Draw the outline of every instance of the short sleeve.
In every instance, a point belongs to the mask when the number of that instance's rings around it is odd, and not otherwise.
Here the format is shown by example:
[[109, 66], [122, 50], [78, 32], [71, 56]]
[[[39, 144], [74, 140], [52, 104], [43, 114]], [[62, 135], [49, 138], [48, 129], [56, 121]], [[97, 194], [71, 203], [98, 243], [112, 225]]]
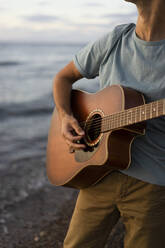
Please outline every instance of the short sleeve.
[[89, 79], [95, 78], [95, 77], [99, 76], [99, 72], [100, 66], [110, 54], [112, 49], [117, 41], [122, 34], [124, 32], [125, 32], [135, 25], [134, 23], [129, 23], [131, 24], [122, 24], [115, 27], [114, 30], [103, 36], [103, 37], [92, 43], [93, 42], [90, 43], [82, 49], [74, 56], [73, 61], [76, 67], [83, 77], [85, 77]]
[[99, 71], [100, 65], [103, 59], [110, 44], [108, 44], [108, 40], [110, 40], [111, 34], [111, 32], [100, 39], [92, 43], [93, 42], [90, 43], [82, 49], [74, 56], [73, 61], [76, 67], [83, 77], [90, 79], [97, 77], [99, 75]]

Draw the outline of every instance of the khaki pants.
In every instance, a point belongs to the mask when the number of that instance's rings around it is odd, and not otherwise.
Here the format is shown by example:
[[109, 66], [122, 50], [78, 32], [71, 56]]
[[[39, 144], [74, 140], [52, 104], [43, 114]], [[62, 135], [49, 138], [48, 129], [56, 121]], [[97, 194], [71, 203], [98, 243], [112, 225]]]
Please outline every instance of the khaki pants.
[[126, 229], [126, 233], [124, 243], [124, 248], [165, 248], [165, 187], [163, 186], [153, 185], [136, 179], [116, 171], [105, 177], [100, 183], [99, 183], [94, 186], [84, 189], [80, 191], [69, 229], [64, 242], [64, 248], [104, 248], [106, 241], [111, 230], [121, 216]]

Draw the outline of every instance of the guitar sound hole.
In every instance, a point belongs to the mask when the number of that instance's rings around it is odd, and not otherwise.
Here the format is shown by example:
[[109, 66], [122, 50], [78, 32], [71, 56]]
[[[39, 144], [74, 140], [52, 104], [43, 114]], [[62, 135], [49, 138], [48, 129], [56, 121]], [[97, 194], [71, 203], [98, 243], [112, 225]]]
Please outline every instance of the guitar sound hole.
[[98, 114], [93, 115], [88, 121], [87, 121], [85, 130], [86, 134], [86, 140], [89, 145], [96, 145], [98, 143], [100, 134], [101, 134], [101, 123], [102, 117]]

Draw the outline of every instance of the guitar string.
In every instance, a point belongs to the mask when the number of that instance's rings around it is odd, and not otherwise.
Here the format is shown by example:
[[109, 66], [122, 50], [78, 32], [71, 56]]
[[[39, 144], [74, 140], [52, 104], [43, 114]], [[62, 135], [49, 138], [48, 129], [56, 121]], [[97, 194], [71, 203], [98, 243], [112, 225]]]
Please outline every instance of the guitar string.
[[[90, 124], [89, 126], [90, 134], [94, 133], [96, 131], [100, 131], [101, 133], [112, 130], [116, 128], [128, 126], [134, 124], [134, 122], [130, 123], [127, 122], [120, 124], [119, 121], [113, 120], [111, 122], [107, 124], [106, 122], [105, 124], [103, 120], [102, 122], [100, 121], [99, 123], [92, 125], [92, 129], [90, 129]], [[138, 122], [142, 121], [144, 120], [141, 120]]]
[[[102, 118], [98, 117], [94, 119], [92, 119], [86, 122], [86, 121], [79, 122], [81, 123], [79, 124], [83, 126], [83, 124], [89, 124], [93, 122], [97, 123], [98, 120], [99, 124], [101, 120], [103, 121], [110, 120], [111, 118], [112, 122], [114, 120], [118, 120], [120, 116], [121, 117], [125, 117], [125, 119], [128, 119], [129, 117], [128, 115], [132, 114], [129, 110], [125, 110], [124, 112], [120, 112], [107, 116], [106, 116]], [[141, 111], [145, 111], [144, 112], [144, 115], [147, 115], [152, 116], [150, 115], [156, 112], [160, 112], [162, 110], [162, 106], [158, 106], [158, 109], [151, 113], [151, 110], [145, 109], [147, 110], [141, 109], [142, 110], [140, 111], [140, 109], [136, 109], [140, 112], [137, 113], [132, 113], [137, 116], [134, 118], [137, 119], [141, 114]]]
[[[139, 116], [135, 118], [132, 116], [133, 117], [129, 119], [130, 116], [127, 115], [125, 119], [125, 115], [123, 120], [118, 118], [119, 117], [124, 117], [120, 115], [121, 116], [116, 116], [116, 118], [111, 119], [107, 120], [103, 119], [101, 124], [101, 120], [98, 121], [94, 123], [95, 124], [91, 126], [94, 127], [99, 127], [100, 129], [100, 123], [102, 128], [102, 129], [106, 127], [108, 127], [112, 129], [116, 127], [115, 126], [119, 127], [129, 125], [140, 122], [147, 120], [146, 119], [145, 117], [144, 119], [140, 118], [140, 114]], [[150, 117], [150, 113], [151, 112], [146, 112], [146, 116], [147, 115], [149, 114]], [[153, 116], [152, 118], [156, 117], [157, 116]], [[132, 119], [132, 120], [130, 123], [129, 121]], [[107, 121], [110, 121], [108, 124]], [[90, 126], [88, 123], [87, 126]], [[149, 119], [151, 118], [146, 118], [148, 119]]]
[[[119, 115], [123, 115], [127, 117], [128, 117], [127, 115], [132, 113], [130, 111], [132, 110], [133, 113], [133, 110], [137, 116], [137, 114], [139, 115], [141, 111], [144, 111], [147, 115], [149, 111], [149, 114], [151, 114], [151, 109], [148, 110], [147, 107], [149, 108], [150, 106], [146, 104], [147, 105], [142, 105], [140, 106], [125, 110], [126, 111], [119, 112], [103, 117], [102, 120], [105, 119], [111, 118], [112, 117], [117, 118], [121, 116]], [[81, 125], [92, 122], [97, 119], [99, 120], [100, 120], [100, 118], [96, 118], [96, 119], [92, 119], [86, 122], [87, 121], [84, 121], [80, 122], [80, 125], [83, 124]], [[155, 108], [159, 108], [154, 112], [159, 111], [160, 111], [162, 107], [160, 104], [163, 104], [160, 102], [158, 102], [159, 105], [156, 105], [156, 102], [155, 105], [157, 106], [152, 106], [153, 108], [157, 107]], [[137, 113], [134, 111], [140, 111]]]
[[[115, 118], [110, 120], [106, 119], [108, 120], [103, 119], [95, 120], [92, 121], [93, 123], [87, 123], [86, 127], [89, 128], [90, 128], [91, 124], [92, 124], [92, 128], [99, 128], [100, 130], [100, 126], [101, 126], [103, 130], [103, 128], [108, 126], [109, 128], [111, 125], [111, 129], [115, 128], [115, 126], [120, 127], [129, 125], [134, 124], [140, 122], [142, 122], [146, 120], [146, 118], [144, 119], [139, 118], [139, 120], [137, 117], [135, 121], [132, 120], [130, 123], [128, 118], [128, 120], [121, 120], [123, 119], [119, 120], [118, 118]], [[147, 118], [148, 120], [154, 118], [158, 117], [156, 116], [152, 116], [152, 118]], [[109, 123], [105, 123], [108, 121], [110, 121]], [[82, 125], [80, 126], [84, 127], [86, 126]], [[117, 117], [119, 117], [118, 115]]]
[[[92, 124], [92, 129], [95, 128], [96, 128], [100, 129], [100, 125], [101, 126], [103, 130], [103, 127], [115, 126], [116, 123], [117, 127], [129, 125], [135, 123], [142, 122], [140, 121], [145, 121], [145, 119], [138, 118], [142, 115], [141, 114], [139, 111], [138, 115], [140, 116], [133, 117], [132, 115], [131, 119], [134, 119], [134, 117], [136, 121], [132, 121], [130, 124], [128, 120], [129, 120], [130, 116], [128, 116], [128, 114], [130, 115], [130, 113], [125, 114], [124, 112], [120, 112], [110, 116], [106, 116], [102, 118], [98, 118], [90, 120], [86, 122], [85, 121], [81, 122], [80, 121], [80, 126], [83, 127], [84, 127], [84, 124], [86, 124], [86, 127], [90, 127], [90, 124]], [[146, 110], [144, 116], [149, 115], [149, 117], [151, 116], [151, 110]], [[161, 106], [159, 106], [157, 110], [158, 114], [162, 109]], [[153, 116], [150, 118], [146, 118], [149, 119], [154, 118], [158, 116], [156, 115], [157, 116]], [[125, 120], [120, 119], [121, 117], [122, 119], [123, 115]], [[110, 121], [110, 123], [105, 123], [108, 121]], [[110, 117], [114, 116], [113, 117], [113, 118]], [[160, 113], [159, 115], [161, 115]], [[143, 109], [142, 110], [143, 112]], [[137, 120], [138, 119], [140, 120]]]
[[[99, 131], [101, 133], [107, 132], [108, 131], [113, 130], [117, 128], [133, 125], [134, 124], [136, 123], [145, 121], [145, 118], [144, 120], [140, 120], [135, 122], [135, 123], [134, 122], [130, 123], [125, 123], [121, 125], [117, 119], [117, 121], [115, 120], [111, 120], [111, 122], [107, 124], [108, 123], [102, 123], [106, 121], [105, 120], [101, 121], [100, 119], [98, 123], [97, 121], [97, 124], [93, 124], [92, 127], [92, 129], [90, 129], [90, 125], [89, 124], [90, 135], [94, 135], [96, 131]], [[152, 118], [158, 117], [156, 116]], [[97, 138], [98, 136], [96, 132]]]
[[[149, 113], [150, 117], [152, 113], [153, 116], [153, 112], [150, 111], [152, 110], [156, 107], [156, 108], [159, 107], [157, 108], [159, 109], [155, 110], [154, 114], [157, 110], [158, 113], [161, 109], [159, 108], [163, 107], [159, 105], [163, 103], [159, 102], [157, 104], [155, 103], [150, 106], [151, 105], [145, 105], [145, 108], [144, 105], [140, 106], [140, 108], [138, 107], [132, 108], [136, 110], [136, 112], [134, 111], [135, 112], [134, 114], [132, 110], [132, 112], [130, 112], [130, 109], [126, 110], [123, 112], [119, 112], [112, 115], [108, 116], [102, 118], [103, 119], [111, 118], [111, 117], [115, 119], [117, 118], [118, 119], [119, 117], [123, 117], [123, 115], [128, 119], [129, 116], [127, 116], [133, 113], [134, 115], [138, 115], [136, 114], [140, 115], [141, 114], [141, 110], [142, 112], [143, 110], [145, 115]], [[91, 123], [92, 122], [95, 121], [91, 119]], [[100, 118], [96, 118], [99, 120]], [[150, 109], [147, 108], [151, 107], [150, 108]], [[90, 124], [90, 121], [88, 121], [89, 122]], [[156, 106], [154, 106], [155, 104]], [[138, 109], [138, 113], [137, 111]], [[151, 108], [152, 106], [152, 109]]]

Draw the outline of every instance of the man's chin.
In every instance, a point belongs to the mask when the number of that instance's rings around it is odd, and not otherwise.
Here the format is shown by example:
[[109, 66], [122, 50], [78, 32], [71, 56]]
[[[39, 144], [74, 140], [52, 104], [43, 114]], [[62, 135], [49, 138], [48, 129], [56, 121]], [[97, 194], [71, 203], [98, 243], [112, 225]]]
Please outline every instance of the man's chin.
[[134, 3], [136, 4], [137, 2], [137, 0], [125, 0], [123, 1]]

